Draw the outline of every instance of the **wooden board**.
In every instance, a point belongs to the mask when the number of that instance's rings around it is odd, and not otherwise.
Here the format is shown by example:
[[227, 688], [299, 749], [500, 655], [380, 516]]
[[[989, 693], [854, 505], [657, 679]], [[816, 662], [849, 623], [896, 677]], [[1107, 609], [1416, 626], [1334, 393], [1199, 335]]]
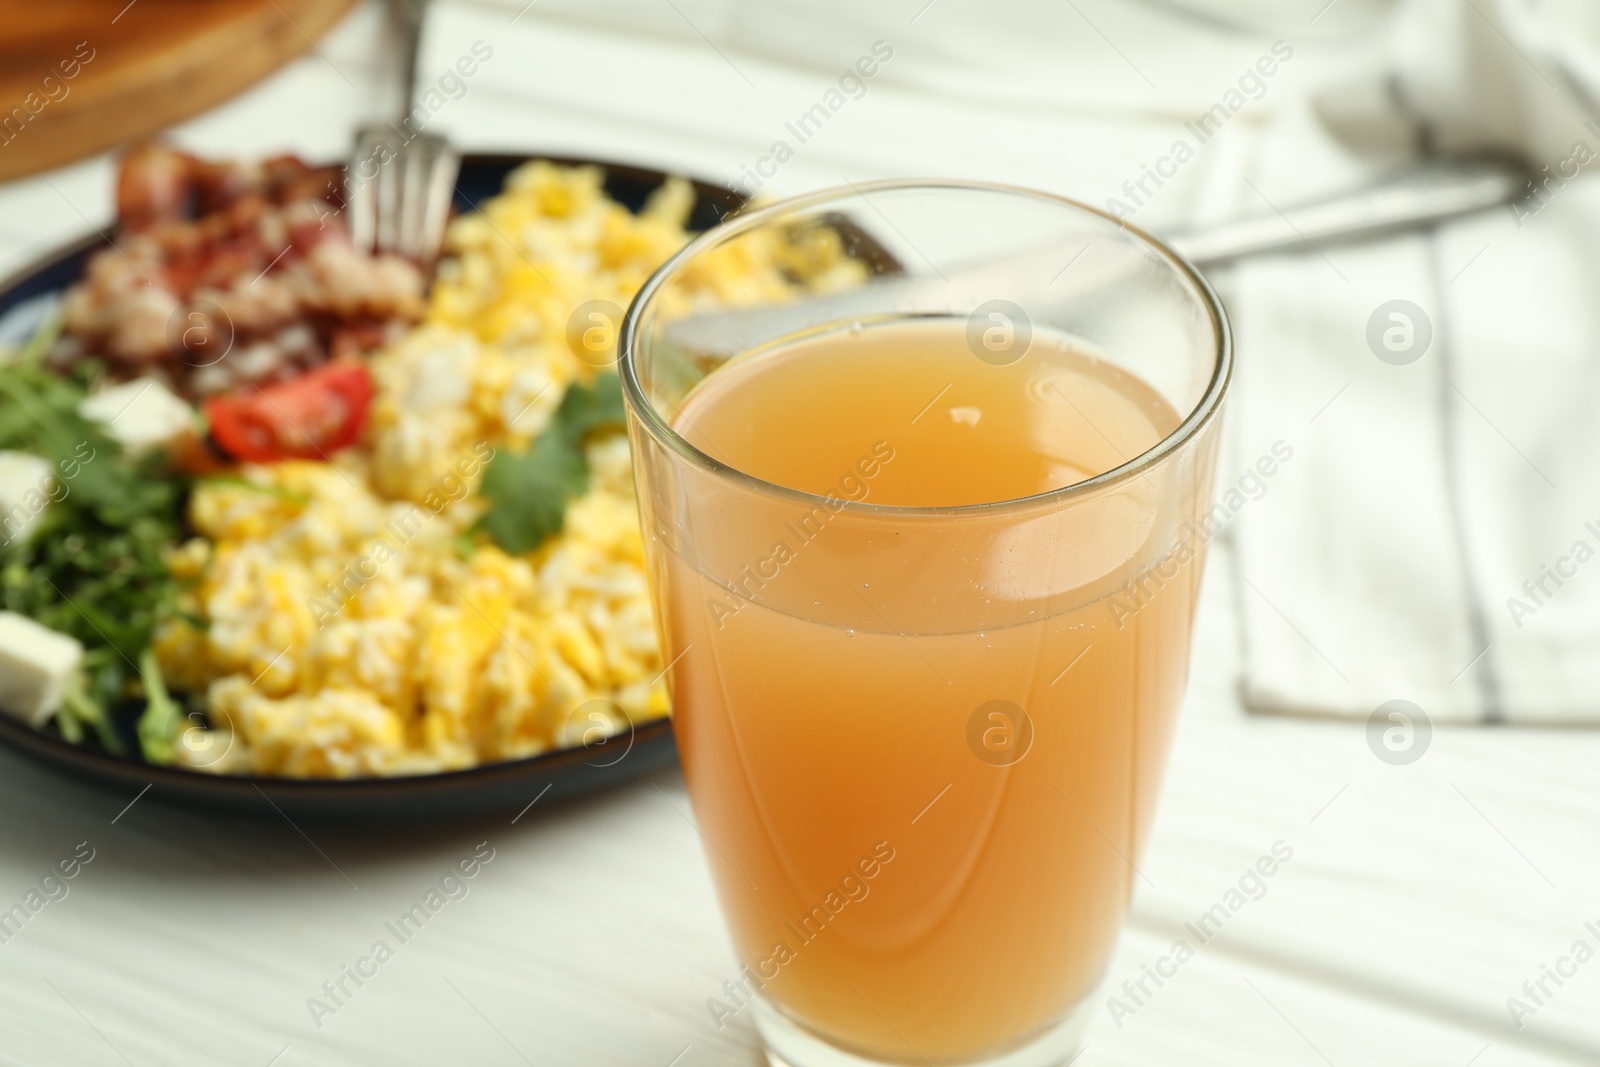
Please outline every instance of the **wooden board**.
[[0, 26], [0, 179], [8, 179], [58, 166], [158, 131], [238, 93], [297, 56], [353, 6], [353, 0], [109, 0], [52, 0], [48, 3], [15, 5]]

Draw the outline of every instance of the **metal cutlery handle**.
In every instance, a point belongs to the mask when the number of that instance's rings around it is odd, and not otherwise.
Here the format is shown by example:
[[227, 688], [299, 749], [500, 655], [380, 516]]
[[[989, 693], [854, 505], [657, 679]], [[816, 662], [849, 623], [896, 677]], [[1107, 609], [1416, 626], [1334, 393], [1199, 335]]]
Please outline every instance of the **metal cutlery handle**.
[[1317, 202], [1176, 234], [1166, 235], [1169, 243], [1197, 265], [1214, 265], [1258, 253], [1409, 228], [1504, 204], [1523, 190], [1528, 176], [1510, 165], [1486, 161], [1430, 165], [1405, 175]]
[[402, 120], [408, 118], [416, 101], [417, 72], [421, 40], [428, 0], [391, 0], [390, 7], [400, 45], [402, 96], [399, 107], [399, 114]]
[[[883, 288], [893, 288], [908, 307], [968, 307], [1001, 291], [1051, 288], [1051, 299], [1063, 299], [1071, 286], [1080, 300], [1094, 300], [1123, 282], [1132, 262], [1108, 260], [1076, 268], [1066, 281], [1058, 282], [1082, 253], [1049, 239], [1033, 249], [1018, 249], [980, 262], [945, 264], [936, 278], [898, 268], [875, 276], [872, 287], [828, 292], [781, 305], [699, 312], [670, 325], [670, 336], [684, 351], [713, 358], [729, 358], [780, 336], [826, 322], [847, 320], [884, 305]], [[1314, 243], [1394, 231], [1504, 204], [1523, 189], [1527, 176], [1507, 165], [1435, 164], [1371, 186], [1287, 211], [1168, 236], [1171, 245], [1199, 266], [1214, 266], [1252, 254]], [[881, 261], [897, 264], [893, 235], [866, 233]]]

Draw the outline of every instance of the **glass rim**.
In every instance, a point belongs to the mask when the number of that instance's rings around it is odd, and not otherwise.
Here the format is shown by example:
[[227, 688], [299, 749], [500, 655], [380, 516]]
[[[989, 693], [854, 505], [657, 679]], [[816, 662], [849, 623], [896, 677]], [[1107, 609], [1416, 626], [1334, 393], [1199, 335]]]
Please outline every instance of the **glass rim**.
[[[1188, 259], [1162, 239], [1090, 204], [1061, 195], [1013, 184], [959, 179], [886, 179], [831, 187], [791, 197], [733, 217], [699, 234], [652, 273], [627, 307], [618, 339], [618, 371], [627, 405], [642, 426], [658, 444], [704, 471], [763, 493], [792, 500], [808, 507], [824, 506], [837, 513], [904, 518], [926, 517], [955, 518], [1069, 502], [1141, 475], [1196, 436], [1219, 411], [1230, 382], [1233, 363], [1233, 342], [1227, 314], [1213, 286]], [[1049, 202], [1109, 221], [1160, 256], [1195, 288], [1212, 324], [1215, 361], [1212, 376], [1199, 400], [1172, 431], [1147, 450], [1098, 475], [1063, 487], [1025, 496], [972, 504], [931, 506], [881, 504], [820, 495], [765, 480], [706, 454], [679, 434], [649, 400], [639, 376], [636, 360], [640, 314], [659, 290], [684, 264], [708, 249], [797, 210], [852, 197], [867, 201], [866, 193], [915, 189], [999, 193]]]

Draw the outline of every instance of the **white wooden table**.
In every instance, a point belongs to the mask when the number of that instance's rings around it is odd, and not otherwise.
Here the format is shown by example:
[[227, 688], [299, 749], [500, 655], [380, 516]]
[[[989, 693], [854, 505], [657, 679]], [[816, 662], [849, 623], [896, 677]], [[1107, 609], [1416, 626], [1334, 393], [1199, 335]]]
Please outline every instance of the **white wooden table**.
[[[86, 786], [9, 754], [0, 754], [0, 910], [22, 900], [48, 869], [79, 851], [94, 857], [16, 936], [0, 944], [0, 1065], [564, 1064], [704, 1067], [761, 1062], [747, 1014], [717, 1030], [705, 1005], [735, 971], [679, 776], [666, 772], [590, 799], [465, 824], [348, 830], [228, 820]], [[1599, 950], [1600, 852], [1600, 733], [1440, 729], [1418, 763], [1389, 767], [1369, 752], [1361, 725], [1247, 718], [1234, 695], [1238, 649], [1228, 551], [1216, 552], [1201, 610], [1193, 680], [1132, 920], [1113, 963], [1085, 1064], [1394, 1064], [1453, 1067], [1600, 1063], [1600, 961], [1583, 966], [1517, 1029], [1506, 1003], [1582, 939]], [[436, 120], [464, 145], [624, 157], [718, 177], [737, 174], [875, 38], [894, 42], [897, 63], [773, 181], [782, 190], [916, 172], [994, 177], [1105, 198], [1167, 139], [1163, 122], [1006, 104], [1006, 86], [977, 76], [948, 93], [928, 73], [955, 23], [982, 19], [954, 0], [864, 14], [841, 6], [833, 58], [810, 68], [711, 43], [737, 31], [739, 4], [667, 2], [647, 20], [617, 3], [619, 26], [604, 30], [546, 2], [529, 10], [512, 1], [442, 6], [424, 53], [439, 71], [480, 39], [496, 54]], [[352, 128], [380, 99], [369, 6], [279, 77], [178, 131], [181, 140], [210, 153], [342, 155]], [[0, 189], [0, 266], [8, 268], [109, 218], [109, 162], [99, 160]], [[1279, 840], [1294, 858], [1163, 986], [1116, 1020], [1106, 1006]], [[314, 1019], [306, 1003], [387, 935], [386, 927], [485, 841], [494, 857], [454, 900], [330, 1014]], [[1148, 214], [1155, 224], [1207, 210], [1183, 181]], [[1108, 51], [1084, 78], [1133, 90], [1131, 73]], [[1086, 0], [1078, 6], [1114, 39], [1118, 13]], [[1235, 55], [1221, 45], [1189, 66], [1235, 70]], [[1246, 129], [1208, 165], [1249, 148]], [[1075, 138], [1093, 139], [1095, 154], [1072, 152]]]

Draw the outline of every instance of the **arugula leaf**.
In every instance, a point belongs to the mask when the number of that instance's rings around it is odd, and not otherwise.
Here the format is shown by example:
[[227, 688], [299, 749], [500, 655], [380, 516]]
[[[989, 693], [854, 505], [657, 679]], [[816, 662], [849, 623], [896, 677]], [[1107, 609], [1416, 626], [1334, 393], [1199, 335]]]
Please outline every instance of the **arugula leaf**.
[[546, 539], [562, 531], [567, 504], [588, 490], [589, 470], [582, 446], [586, 437], [599, 429], [623, 426], [625, 413], [620, 381], [613, 373], [598, 377], [593, 386], [571, 384], [546, 431], [524, 452], [498, 451], [485, 470], [478, 493], [491, 505], [474, 528], [483, 530], [498, 547], [512, 555], [535, 551]]
[[[146, 658], [154, 631], [178, 610], [179, 586], [166, 567], [165, 553], [179, 535], [184, 485], [161, 470], [161, 457], [131, 458], [95, 423], [78, 414], [96, 367], [86, 362], [64, 376], [43, 368], [40, 356], [55, 327], [48, 323], [17, 357], [0, 362], [0, 449], [21, 451], [50, 460], [54, 481], [50, 500], [27, 539], [13, 538], [0, 526], [0, 609], [16, 612], [80, 641], [87, 649], [81, 675], [70, 683], [58, 721], [64, 737], [78, 740], [89, 726], [107, 749], [116, 753], [123, 747], [112, 725], [111, 710], [127, 698], [133, 664]], [[146, 692], [152, 726], [162, 721], [162, 692]], [[159, 675], [147, 689], [159, 689]]]
[[36, 329], [32, 336], [24, 344], [7, 346], [0, 353], [0, 363], [8, 363], [30, 367], [39, 366], [61, 335], [65, 321], [59, 314], [51, 314]]
[[146, 648], [139, 661], [148, 703], [137, 725], [137, 735], [142, 753], [147, 761], [153, 764], [167, 766], [175, 762], [173, 743], [183, 722], [182, 710], [168, 693], [161, 670], [153, 649]]
[[81, 743], [85, 726], [93, 729], [105, 749], [113, 754], [123, 755], [125, 747], [108, 711], [119, 697], [126, 679], [120, 658], [109, 648], [102, 647], [86, 652], [82, 671], [69, 680], [56, 721], [64, 738], [75, 745]]

